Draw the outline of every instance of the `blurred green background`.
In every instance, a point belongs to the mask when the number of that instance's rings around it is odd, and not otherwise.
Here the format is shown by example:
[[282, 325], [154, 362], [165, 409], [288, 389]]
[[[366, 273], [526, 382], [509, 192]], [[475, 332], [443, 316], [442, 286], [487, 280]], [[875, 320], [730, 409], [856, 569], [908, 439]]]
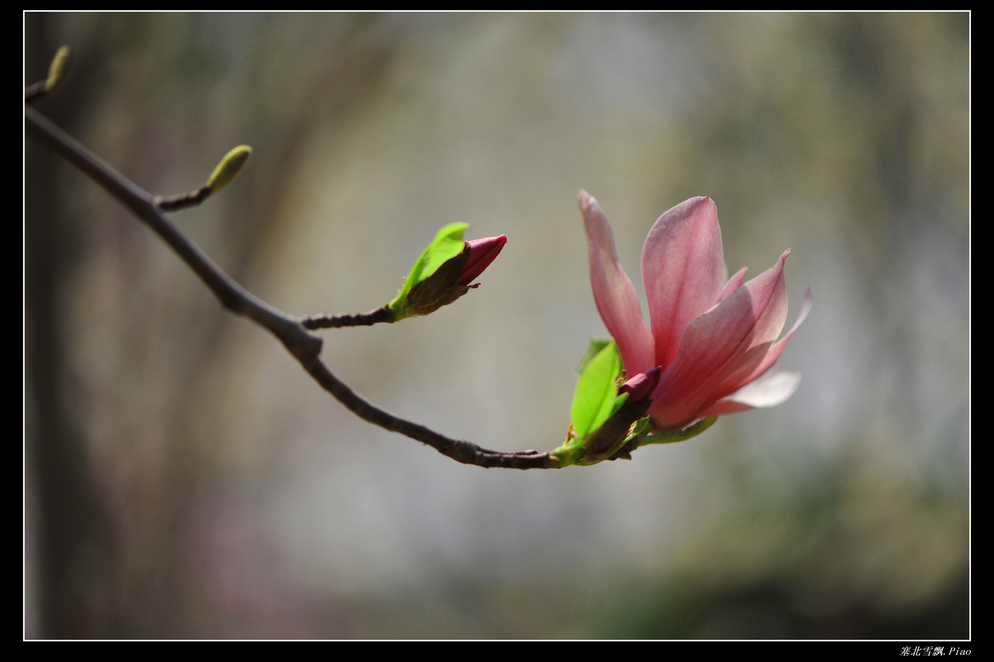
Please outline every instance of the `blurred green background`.
[[379, 406], [448, 434], [499, 450], [552, 449], [565, 438], [577, 364], [589, 337], [606, 335], [590, 292], [585, 239], [575, 199], [581, 187], [597, 197], [613, 225], [619, 256], [642, 297], [639, 261], [645, 234], [661, 212], [693, 195], [710, 195], [718, 205], [728, 266], [757, 275], [789, 247], [786, 275], [793, 324], [806, 286], [814, 293], [814, 309], [779, 363], [804, 375], [799, 391], [781, 407], [725, 417], [700, 438], [589, 468], [522, 472], [462, 466], [419, 444], [362, 422], [325, 394], [267, 332], [227, 314], [178, 258], [104, 192], [30, 138], [25, 146], [25, 635], [31, 637], [610, 638], [964, 638], [969, 636], [969, 14], [377, 14], [48, 14], [25, 14], [25, 84], [43, 78], [59, 44], [73, 47], [77, 66], [67, 86], [37, 107], [142, 187], [163, 195], [196, 188], [230, 147], [250, 143], [254, 155], [235, 183], [203, 206], [173, 217], [225, 270], [262, 298], [295, 315], [367, 311], [392, 299], [418, 253], [446, 222], [470, 222], [467, 239], [505, 233], [509, 243], [469, 296], [429, 317], [371, 329], [326, 330], [323, 356], [336, 374]]

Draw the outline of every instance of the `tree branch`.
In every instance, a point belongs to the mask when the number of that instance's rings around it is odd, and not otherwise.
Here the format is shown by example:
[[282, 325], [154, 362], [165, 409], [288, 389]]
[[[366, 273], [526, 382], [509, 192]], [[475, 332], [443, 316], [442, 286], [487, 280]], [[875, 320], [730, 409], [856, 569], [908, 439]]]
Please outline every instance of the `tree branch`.
[[383, 314], [376, 311], [363, 315], [317, 316], [300, 321], [252, 295], [223, 271], [166, 216], [158, 198], [137, 186], [32, 107], [25, 105], [25, 122], [28, 133], [41, 141], [106, 190], [163, 239], [217, 297], [223, 307], [238, 315], [244, 316], [273, 333], [319, 385], [359, 417], [373, 424], [422, 442], [458, 462], [484, 467], [527, 469], [538, 468], [558, 468], [559, 464], [549, 453], [536, 451], [504, 452], [487, 450], [469, 442], [451, 439], [428, 428], [395, 416], [365, 400], [335, 376], [320, 359], [322, 340], [308, 332], [307, 328], [365, 325], [387, 320], [378, 318]]

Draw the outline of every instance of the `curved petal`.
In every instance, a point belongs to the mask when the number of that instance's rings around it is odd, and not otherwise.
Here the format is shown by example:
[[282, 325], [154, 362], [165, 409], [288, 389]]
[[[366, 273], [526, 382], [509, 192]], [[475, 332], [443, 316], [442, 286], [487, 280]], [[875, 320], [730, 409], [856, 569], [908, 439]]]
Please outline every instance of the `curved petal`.
[[582, 190], [579, 197], [579, 207], [583, 216], [588, 242], [591, 282], [597, 308], [611, 336], [616, 339], [627, 374], [634, 375], [648, 371], [655, 367], [653, 341], [650, 331], [644, 320], [634, 286], [618, 262], [612, 231], [606, 217], [595, 199]]
[[749, 383], [730, 395], [718, 401], [698, 414], [698, 418], [704, 418], [715, 415], [722, 415], [744, 411], [756, 408], [777, 406], [790, 398], [797, 389], [801, 380], [801, 374], [788, 372], [775, 372], [764, 375], [758, 379]]
[[744, 279], [744, 275], [748, 268], [744, 267], [730, 278], [727, 282], [719, 295], [718, 300], [714, 302], [716, 304], [721, 302], [740, 287], [742, 286]]
[[739, 288], [715, 307], [689, 324], [681, 339], [677, 356], [664, 374], [654, 394], [649, 413], [657, 429], [679, 429], [699, 418], [699, 413], [709, 405], [715, 389], [746, 362], [766, 353], [755, 349], [764, 344], [772, 344], [782, 329], [786, 317], [787, 301], [783, 271], [784, 261], [791, 252], [788, 248], [775, 265]]
[[810, 289], [807, 289], [803, 300], [802, 311], [792, 327], [786, 335], [774, 343], [755, 347], [751, 356], [732, 374], [724, 380], [715, 390], [712, 395], [712, 399], [718, 400], [763, 376], [776, 362], [786, 347], [791, 337], [808, 315], [812, 307], [813, 301]]
[[651, 228], [644, 245], [641, 265], [643, 281], [648, 301], [652, 334], [654, 338], [656, 363], [666, 368], [676, 357], [682, 335], [688, 324], [716, 303], [724, 285], [725, 273], [722, 243], [715, 204], [709, 197], [694, 197], [674, 207], [662, 215]]

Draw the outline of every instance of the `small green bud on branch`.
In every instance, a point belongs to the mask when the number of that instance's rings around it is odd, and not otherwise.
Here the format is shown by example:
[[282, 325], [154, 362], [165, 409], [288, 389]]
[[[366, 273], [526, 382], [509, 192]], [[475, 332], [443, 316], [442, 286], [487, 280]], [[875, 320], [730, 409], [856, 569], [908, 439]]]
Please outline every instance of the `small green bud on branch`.
[[45, 86], [46, 92], [53, 92], [63, 85], [69, 77], [72, 71], [74, 64], [74, 59], [70, 46], [64, 45], [59, 48], [50, 65], [49, 71]]
[[190, 192], [171, 196], [157, 196], [155, 200], [160, 209], [167, 212], [176, 211], [201, 204], [205, 200], [222, 189], [233, 181], [248, 159], [252, 152], [252, 148], [246, 145], [241, 145], [229, 151], [218, 164], [204, 186]]
[[246, 144], [234, 148], [227, 153], [214, 170], [205, 184], [205, 188], [209, 189], [212, 194], [218, 192], [232, 182], [247, 161], [252, 152], [252, 148]]
[[73, 53], [68, 45], [63, 45], [57, 51], [50, 64], [48, 75], [45, 80], [33, 83], [25, 88], [25, 102], [32, 102], [47, 94], [55, 91], [64, 84], [71, 74], [74, 63]]

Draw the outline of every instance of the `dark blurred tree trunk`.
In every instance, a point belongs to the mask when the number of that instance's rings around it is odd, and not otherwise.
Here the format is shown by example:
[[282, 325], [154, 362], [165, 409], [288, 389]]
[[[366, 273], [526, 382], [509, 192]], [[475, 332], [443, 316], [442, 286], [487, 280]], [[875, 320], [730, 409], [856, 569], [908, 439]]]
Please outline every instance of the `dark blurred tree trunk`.
[[[56, 157], [28, 139], [25, 152], [25, 345], [26, 451], [36, 493], [38, 546], [37, 587], [41, 637], [52, 638], [108, 637], [113, 634], [109, 589], [113, 550], [111, 531], [91, 479], [84, 434], [70, 420], [67, 401], [73, 389], [66, 382], [65, 349], [59, 327], [58, 296], [79, 255], [73, 228], [61, 214], [56, 177]], [[26, 75], [33, 81], [45, 77], [48, 63], [59, 45], [52, 40], [51, 17], [47, 14], [26, 14], [25, 21]], [[72, 132], [71, 118], [63, 111], [81, 100], [68, 98], [73, 92], [67, 89], [57, 103], [46, 103], [45, 112]]]
[[[28, 139], [25, 160], [25, 313], [26, 373], [28, 485], [38, 509], [29, 527], [38, 532], [37, 596], [40, 635], [47, 638], [187, 636], [204, 634], [201, 616], [210, 621], [210, 614], [196, 616], [199, 570], [189, 557], [189, 522], [197, 506], [201, 482], [210, 483], [211, 467], [189, 462], [191, 448], [199, 448], [204, 434], [196, 425], [197, 405], [186, 396], [204, 376], [201, 370], [224, 344], [229, 317], [216, 305], [195, 314], [199, 331], [189, 338], [188, 360], [176, 360], [175, 375], [155, 375], [159, 388], [171, 381], [165, 436], [169, 444], [161, 475], [143, 477], [164, 487], [151, 504], [134, 493], [135, 485], [122, 486], [131, 496], [141, 523], [127, 525], [105, 500], [94, 477], [88, 432], [74, 415], [92, 398], [67, 361], [73, 337], [58, 306], [78, 267], [85, 262], [90, 229], [77, 218], [58, 177], [79, 178], [48, 150]], [[321, 65], [308, 72], [305, 91], [283, 115], [254, 117], [266, 129], [261, 136], [239, 131], [266, 158], [242, 176], [255, 183], [226, 219], [233, 229], [228, 236], [232, 251], [224, 266], [239, 281], [275, 232], [272, 220], [287, 181], [314, 125], [346, 116], [374, 90], [392, 56], [392, 42], [376, 17], [342, 16], [348, 27], [328, 45]], [[88, 44], [71, 43], [77, 59], [71, 83], [38, 104], [40, 111], [79, 139], [94, 109], [115, 84], [106, 70], [107, 33], [140, 35], [146, 17], [108, 16], [92, 24]], [[45, 77], [50, 59], [57, 49], [60, 15], [28, 14], [25, 20], [26, 84]], [[136, 165], [118, 161], [116, 165], [128, 176]], [[137, 224], [124, 230], [144, 237], [146, 231]], [[163, 61], [159, 79], [171, 74]], [[137, 278], [133, 273], [119, 276], [127, 283]], [[258, 90], [246, 90], [248, 105]], [[124, 267], [142, 269], [140, 259]]]

